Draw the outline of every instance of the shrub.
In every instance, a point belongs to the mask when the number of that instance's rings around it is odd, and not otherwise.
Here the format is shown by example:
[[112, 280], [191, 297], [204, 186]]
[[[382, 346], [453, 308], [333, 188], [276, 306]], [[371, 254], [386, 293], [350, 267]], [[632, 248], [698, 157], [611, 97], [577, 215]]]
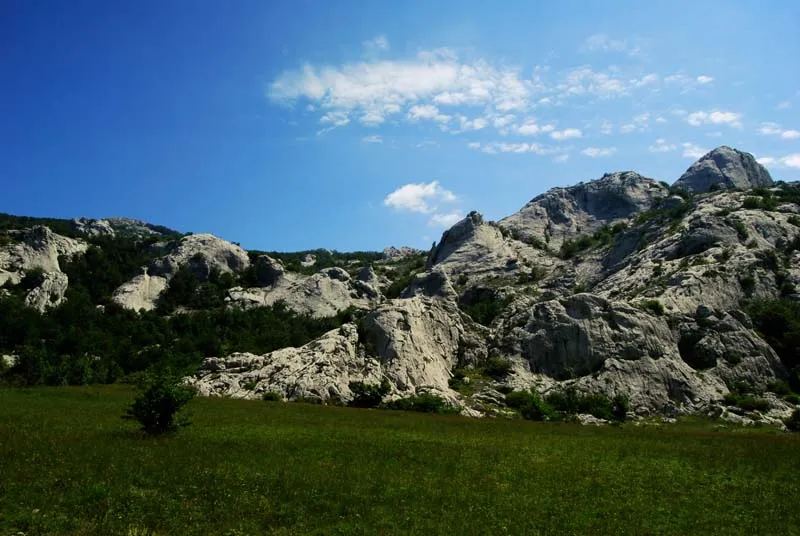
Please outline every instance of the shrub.
[[412, 411], [426, 413], [435, 413], [439, 414], [450, 413], [459, 413], [460, 409], [451, 405], [440, 396], [429, 393], [425, 393], [414, 396], [398, 399], [385, 404], [382, 407], [386, 409], [393, 410]]
[[553, 410], [549, 404], [543, 400], [539, 393], [532, 389], [529, 391], [515, 391], [506, 395], [506, 403], [510, 408], [518, 409], [522, 417], [527, 420], [539, 421], [550, 420], [553, 416]]
[[751, 395], [745, 395], [734, 392], [726, 394], [723, 400], [727, 405], [735, 406], [747, 411], [752, 411], [756, 410], [761, 411], [768, 411], [772, 405], [765, 399], [756, 397]]
[[359, 381], [349, 383], [349, 389], [353, 392], [354, 396], [349, 404], [351, 407], [366, 408], [374, 408], [380, 405], [383, 399], [391, 391], [391, 386], [385, 377], [380, 384], [369, 384]]
[[665, 312], [664, 307], [660, 301], [653, 299], [641, 302], [641, 307], [645, 310], [651, 312], [657, 316], [662, 316]]
[[501, 379], [508, 375], [512, 370], [512, 364], [510, 360], [498, 357], [492, 357], [487, 360], [483, 370], [485, 375], [497, 380]]
[[513, 391], [505, 395], [505, 402], [507, 406], [514, 409], [518, 409], [522, 408], [526, 404], [530, 403], [534, 396], [532, 391]]
[[563, 391], [556, 391], [549, 394], [545, 400], [555, 410], [569, 416], [580, 414], [590, 414], [598, 418], [609, 420], [624, 420], [629, 408], [627, 397], [620, 395], [615, 396], [613, 400], [602, 394], [580, 394], [573, 388], [569, 388]]
[[746, 240], [749, 236], [747, 228], [743, 221], [739, 219], [735, 219], [731, 222], [731, 226], [735, 229], [740, 240]]
[[783, 422], [789, 430], [795, 432], [800, 432], [800, 409], [795, 409], [791, 415], [788, 419]]
[[262, 400], [265, 401], [275, 402], [279, 402], [283, 401], [283, 397], [281, 393], [273, 391], [267, 391], [262, 394]]
[[123, 417], [125, 419], [135, 420], [140, 423], [142, 431], [151, 435], [158, 435], [175, 431], [180, 427], [188, 425], [188, 421], [180, 415], [181, 410], [195, 395], [194, 389], [183, 384], [179, 377], [173, 376], [167, 373], [160, 373], [152, 375], [145, 375], [138, 387], [139, 393], [134, 402]]
[[628, 411], [630, 410], [630, 405], [628, 397], [623, 394], [616, 394], [612, 400], [612, 416], [614, 421], [622, 422], [626, 420]]

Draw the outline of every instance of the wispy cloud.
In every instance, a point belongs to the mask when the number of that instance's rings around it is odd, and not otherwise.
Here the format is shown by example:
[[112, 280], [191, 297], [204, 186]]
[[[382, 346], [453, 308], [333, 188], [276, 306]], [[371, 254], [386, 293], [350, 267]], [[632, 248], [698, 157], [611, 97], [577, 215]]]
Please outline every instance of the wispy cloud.
[[523, 143], [491, 142], [487, 143], [473, 142], [467, 144], [468, 148], [490, 154], [507, 153], [532, 153], [540, 155], [547, 155], [563, 153], [567, 151], [567, 148], [552, 146], [548, 146], [537, 143]]
[[603, 33], [597, 33], [586, 38], [580, 50], [584, 52], [622, 52], [628, 50], [628, 44], [626, 40], [614, 39]]
[[800, 169], [800, 153], [795, 153], [780, 157], [761, 157], [756, 160], [763, 165], [768, 166], [791, 168], [796, 169]]
[[779, 124], [772, 122], [765, 122], [767, 123], [762, 123], [758, 130], [759, 134], [770, 136], [776, 136], [786, 140], [794, 140], [800, 138], [800, 131], [792, 129], [783, 129]]
[[582, 154], [591, 158], [606, 157], [615, 154], [617, 150], [616, 147], [599, 148], [597, 147], [588, 147], [580, 152]]
[[388, 39], [383, 35], [379, 35], [372, 39], [361, 43], [366, 52], [388, 51], [390, 47]]
[[410, 183], [400, 187], [386, 196], [383, 202], [385, 206], [391, 207], [397, 210], [415, 212], [428, 214], [437, 210], [439, 204], [446, 203], [451, 203], [457, 201], [456, 195], [452, 192], [441, 187], [437, 180], [429, 183]]
[[681, 157], [688, 158], [697, 159], [703, 156], [709, 152], [708, 149], [702, 148], [697, 145], [693, 143], [687, 142], [682, 143], [683, 151]]
[[381, 135], [369, 135], [371, 136], [366, 136], [361, 139], [362, 142], [367, 143], [379, 143], [377, 144], [383, 143], [383, 139]]
[[725, 125], [737, 128], [742, 128], [741, 120], [742, 114], [734, 112], [717, 110], [711, 111], [699, 111], [691, 113], [686, 116], [686, 122], [692, 126], [713, 125]]
[[649, 146], [649, 151], [653, 153], [657, 153], [670, 152], [676, 150], [677, 146], [673, 144], [668, 143], [664, 138], [655, 139], [655, 143]]
[[791, 102], [787, 100], [781, 102], [776, 105], [775, 109], [780, 111], [781, 110], [785, 110], [791, 108]]
[[582, 137], [582, 131], [578, 129], [574, 128], [569, 128], [559, 131], [554, 131], [550, 132], [550, 137], [555, 140], [559, 141], [569, 139]]

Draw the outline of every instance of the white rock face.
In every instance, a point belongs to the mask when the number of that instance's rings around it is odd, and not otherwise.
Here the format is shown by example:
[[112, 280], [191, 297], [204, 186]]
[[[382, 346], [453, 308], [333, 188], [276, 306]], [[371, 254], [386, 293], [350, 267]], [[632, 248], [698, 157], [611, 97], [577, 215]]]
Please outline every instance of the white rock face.
[[142, 238], [163, 233], [165, 228], [153, 225], [149, 223], [129, 218], [117, 218], [95, 219], [82, 217], [80, 218], [75, 218], [71, 221], [73, 228], [77, 231], [92, 237], [101, 236], [114, 236], [121, 235]]
[[707, 192], [714, 188], [736, 188], [744, 190], [759, 186], [771, 186], [773, 182], [769, 172], [755, 160], [752, 154], [739, 151], [726, 146], [722, 146], [713, 150], [702, 157], [691, 166], [675, 183], [674, 187], [693, 192]]
[[280, 273], [280, 276], [273, 278], [272, 286], [246, 288], [236, 287], [229, 290], [227, 302], [233, 307], [244, 309], [274, 305], [278, 301], [284, 302], [288, 308], [300, 314], [307, 314], [317, 318], [333, 316], [339, 312], [352, 306], [362, 309], [368, 309], [382, 298], [379, 292], [368, 284], [351, 278], [347, 272], [340, 268], [330, 268], [309, 276], [291, 273]]
[[151, 310], [155, 308], [159, 296], [167, 287], [169, 281], [181, 267], [188, 266], [202, 279], [208, 278], [212, 270], [218, 270], [222, 273], [238, 272], [249, 267], [249, 258], [246, 251], [236, 245], [209, 234], [183, 236], [171, 252], [143, 268], [143, 273], [120, 286], [112, 295], [112, 300], [123, 307], [134, 310]]
[[75, 231], [85, 234], [92, 237], [101, 236], [115, 236], [116, 233], [110, 223], [106, 220], [93, 219], [81, 217], [82, 218], [74, 218], [71, 223]]
[[49, 228], [42, 226], [36, 226], [29, 229], [9, 232], [20, 239], [20, 243], [8, 245], [0, 249], [0, 284], [6, 280], [18, 283], [25, 271], [31, 269], [38, 268], [46, 272], [61, 272], [57, 257], [62, 256], [70, 257], [84, 253], [89, 246], [83, 241], [62, 236], [52, 232]]
[[680, 327], [682, 333], [674, 334], [664, 319], [623, 303], [611, 302], [591, 294], [578, 295], [536, 303], [529, 308], [518, 307], [502, 324], [501, 350], [510, 356], [520, 356], [528, 363], [529, 373], [555, 378], [586, 391], [603, 393], [609, 396], [622, 393], [630, 397], [632, 405], [659, 410], [669, 403], [693, 408], [720, 399], [735, 381], [749, 380], [760, 386], [787, 374], [773, 350], [756, 336], [734, 316], [747, 320], [740, 311], [725, 315], [719, 320], [706, 318], [701, 329], [690, 317]]
[[279, 392], [286, 399], [293, 400], [301, 397], [320, 400], [332, 399], [346, 401], [353, 397], [348, 385], [352, 381], [364, 381], [368, 383], [379, 383], [381, 379], [381, 367], [376, 359], [366, 357], [358, 347], [358, 335], [356, 325], [346, 324], [340, 328], [329, 332], [317, 339], [299, 348], [285, 348], [260, 356], [239, 353], [223, 358], [207, 358], [196, 376], [187, 379], [187, 383], [196, 386], [200, 394], [206, 396], [230, 396], [238, 398], [259, 398], [266, 392]]
[[148, 311], [153, 310], [156, 306], [158, 298], [168, 285], [168, 278], [160, 276], [150, 276], [146, 272], [133, 278], [116, 289], [112, 295], [112, 301], [126, 308], [136, 311], [143, 310]]
[[545, 242], [556, 252], [564, 240], [581, 235], [594, 233], [603, 226], [626, 221], [642, 212], [651, 208], [656, 201], [668, 196], [668, 187], [654, 180], [644, 177], [634, 172], [609, 173], [597, 180], [565, 188], [554, 188], [534, 198], [518, 212], [500, 221], [500, 226], [514, 233], [523, 240], [534, 239]]
[[47, 272], [42, 275], [39, 285], [30, 290], [25, 298], [25, 304], [44, 313], [47, 309], [60, 305], [64, 300], [64, 296], [68, 286], [68, 277], [63, 272]]
[[242, 398], [259, 398], [267, 391], [280, 392], [285, 399], [307, 398], [347, 402], [353, 398], [348, 383], [358, 381], [376, 384], [385, 378], [393, 386], [389, 399], [425, 392], [433, 392], [456, 404], [459, 396], [448, 387], [451, 369], [457, 358], [459, 346], [464, 330], [458, 311], [447, 304], [427, 298], [413, 298], [405, 300], [391, 300], [366, 316], [364, 339], [360, 341], [357, 327], [353, 324], [346, 324], [299, 348], [285, 348], [260, 356], [249, 354], [233, 354], [225, 358], [207, 358], [197, 375], [187, 378], [187, 382], [197, 387], [200, 394], [208, 396], [230, 396]]

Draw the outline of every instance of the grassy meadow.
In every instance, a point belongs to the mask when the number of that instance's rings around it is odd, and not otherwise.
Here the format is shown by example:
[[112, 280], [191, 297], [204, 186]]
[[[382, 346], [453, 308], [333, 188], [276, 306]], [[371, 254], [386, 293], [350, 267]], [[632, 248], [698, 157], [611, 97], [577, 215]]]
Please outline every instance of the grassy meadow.
[[127, 386], [0, 390], [0, 535], [73, 534], [218, 534], [227, 535], [448, 534], [800, 534], [800, 437], [765, 429], [719, 429], [709, 422], [688, 421], [669, 426], [582, 427], [578, 425], [492, 420], [254, 401], [196, 399], [189, 404], [192, 424], [175, 435], [154, 439], [141, 436], [134, 423], [119, 418], [134, 396]]

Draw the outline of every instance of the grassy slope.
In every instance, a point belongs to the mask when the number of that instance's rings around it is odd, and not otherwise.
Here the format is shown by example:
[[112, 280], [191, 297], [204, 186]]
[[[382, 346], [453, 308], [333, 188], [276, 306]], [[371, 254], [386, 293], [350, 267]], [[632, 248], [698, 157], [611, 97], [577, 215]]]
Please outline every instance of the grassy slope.
[[461, 418], [273, 403], [198, 398], [191, 403], [194, 424], [173, 437], [151, 440], [133, 432], [134, 425], [119, 418], [132, 395], [125, 387], [63, 388], [0, 391], [0, 534], [151, 534], [321, 534], [567, 534], [571, 533], [708, 534], [800, 534], [799, 438], [766, 431], [713, 431], [704, 426], [598, 428], [510, 421], [483, 421]]

